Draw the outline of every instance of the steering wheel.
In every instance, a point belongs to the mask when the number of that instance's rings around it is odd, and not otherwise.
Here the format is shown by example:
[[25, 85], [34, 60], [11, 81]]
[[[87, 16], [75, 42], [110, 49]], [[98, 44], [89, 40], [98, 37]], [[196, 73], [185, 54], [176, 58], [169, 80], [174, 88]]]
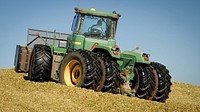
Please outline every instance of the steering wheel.
[[[88, 33], [91, 34], [93, 30], [94, 31], [99, 32], [101, 35], [103, 31], [102, 27], [96, 24], [97, 25], [92, 25], [92, 26], [88, 28]], [[99, 29], [100, 27], [100, 31]], [[94, 28], [95, 27], [97, 28]]]

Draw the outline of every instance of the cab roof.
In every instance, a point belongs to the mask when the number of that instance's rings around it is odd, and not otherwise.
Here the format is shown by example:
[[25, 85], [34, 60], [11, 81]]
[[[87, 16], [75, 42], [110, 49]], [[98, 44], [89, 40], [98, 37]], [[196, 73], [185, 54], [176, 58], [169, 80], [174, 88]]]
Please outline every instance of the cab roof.
[[84, 9], [74, 8], [75, 9], [75, 13], [79, 13], [82, 14], [95, 16], [106, 17], [110, 18], [119, 19], [119, 18], [121, 15], [116, 13], [114, 10], [112, 13], [104, 12], [97, 11], [93, 8], [89, 9], [91, 10]]

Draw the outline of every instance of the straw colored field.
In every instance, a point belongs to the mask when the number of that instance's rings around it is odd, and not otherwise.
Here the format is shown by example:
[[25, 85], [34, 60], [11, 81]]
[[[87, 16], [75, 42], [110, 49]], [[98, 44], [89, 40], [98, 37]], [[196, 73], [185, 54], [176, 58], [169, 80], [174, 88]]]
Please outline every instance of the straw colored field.
[[188, 111], [189, 112], [200, 112], [200, 86], [195, 86], [187, 84], [182, 83], [174, 82], [172, 86], [172, 91], [169, 97], [171, 97], [164, 103], [160, 103], [141, 99], [134, 97], [129, 97], [117, 94], [103, 93], [85, 89], [81, 88], [68, 87], [54, 82], [37, 83], [24, 80], [24, 76], [28, 74], [17, 73], [12, 69], [0, 69], [0, 111], [9, 112], [26, 111], [37, 112], [35, 111], [48, 112], [80, 112], [120, 112], [124, 111], [126, 112], [130, 111], [131, 112], [135, 111], [142, 112], [147, 112], [152, 111], [161, 112], [165, 111], [170, 112]]

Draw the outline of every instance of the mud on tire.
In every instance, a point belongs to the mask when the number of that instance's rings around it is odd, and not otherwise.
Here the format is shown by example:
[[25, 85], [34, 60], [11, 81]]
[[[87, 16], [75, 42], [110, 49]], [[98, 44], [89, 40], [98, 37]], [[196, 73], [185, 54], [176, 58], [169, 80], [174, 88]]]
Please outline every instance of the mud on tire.
[[158, 77], [158, 82], [159, 82], [158, 86], [158, 90], [155, 97], [152, 99], [159, 102], [165, 102], [168, 97], [169, 99], [169, 93], [171, 92], [171, 88], [170, 90], [172, 84], [171, 81], [171, 77], [167, 68], [163, 65], [159, 63], [155, 62], [151, 62], [151, 64], [155, 69], [157, 73]]
[[41, 82], [50, 80], [51, 75], [52, 61], [52, 57], [51, 48], [49, 46], [36, 44], [33, 48], [33, 53], [32, 51], [30, 62], [28, 75], [28, 79], [32, 81], [39, 81]]

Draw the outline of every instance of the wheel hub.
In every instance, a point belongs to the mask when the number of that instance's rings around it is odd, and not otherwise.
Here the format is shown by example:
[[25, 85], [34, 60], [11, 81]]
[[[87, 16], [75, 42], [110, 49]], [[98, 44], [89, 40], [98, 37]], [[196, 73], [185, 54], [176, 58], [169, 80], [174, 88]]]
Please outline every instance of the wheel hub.
[[66, 85], [71, 86], [76, 86], [80, 81], [82, 72], [82, 68], [80, 62], [74, 59], [70, 61], [65, 68], [64, 77]]

